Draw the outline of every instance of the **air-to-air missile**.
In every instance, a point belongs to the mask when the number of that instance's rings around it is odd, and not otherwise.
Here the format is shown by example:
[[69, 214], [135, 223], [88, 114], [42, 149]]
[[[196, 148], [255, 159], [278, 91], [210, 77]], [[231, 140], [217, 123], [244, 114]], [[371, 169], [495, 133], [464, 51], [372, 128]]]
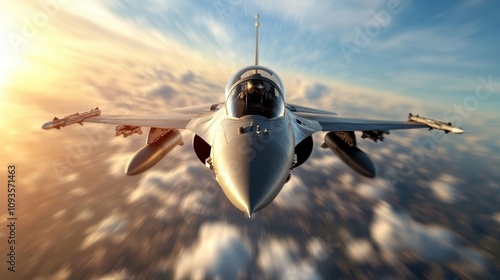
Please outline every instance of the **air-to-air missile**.
[[458, 127], [454, 126], [453, 126], [451, 122], [446, 123], [446, 122], [441, 121], [425, 117], [421, 117], [417, 114], [418, 115], [414, 115], [410, 112], [408, 117], [410, 121], [427, 125], [429, 128], [429, 130], [433, 129], [437, 129], [445, 131], [445, 133], [449, 133], [450, 132], [456, 134], [460, 134], [464, 133], [464, 130]]
[[54, 117], [53, 121], [48, 122], [44, 124], [43, 124], [42, 128], [47, 130], [55, 128], [59, 129], [62, 127], [73, 124], [78, 123], [83, 126], [83, 123], [82, 123], [85, 119], [97, 116], [101, 114], [101, 110], [97, 107], [94, 109], [89, 110], [91, 111], [81, 113], [77, 113], [66, 116], [62, 118], [60, 118]]

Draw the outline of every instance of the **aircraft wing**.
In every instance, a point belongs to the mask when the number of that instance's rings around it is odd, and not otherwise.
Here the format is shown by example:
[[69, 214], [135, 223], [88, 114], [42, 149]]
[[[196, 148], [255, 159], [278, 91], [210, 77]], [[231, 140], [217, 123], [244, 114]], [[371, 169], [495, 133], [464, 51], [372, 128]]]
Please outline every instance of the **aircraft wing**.
[[190, 121], [199, 117], [203, 118], [222, 108], [224, 103], [209, 103], [200, 105], [185, 107], [181, 107], [170, 110], [169, 114], [161, 115], [122, 115], [98, 116], [90, 118], [84, 120], [84, 122], [105, 123], [123, 125], [145, 127], [168, 128], [185, 129]]
[[218, 111], [223, 107], [219, 102], [215, 104], [209, 104], [192, 107], [186, 107], [170, 110], [168, 114], [156, 115], [101, 115], [101, 110], [97, 107], [89, 111], [81, 113], [77, 113], [61, 118], [56, 117], [51, 121], [46, 123], [41, 127], [44, 129], [59, 129], [68, 125], [77, 123], [82, 125], [85, 122], [102, 123], [120, 125], [131, 127], [144, 127], [167, 128], [183, 129], [188, 128], [188, 124], [193, 120], [200, 122], [203, 120], [209, 119]]
[[302, 106], [288, 103], [287, 105], [287, 109], [288, 109], [295, 114], [301, 116], [309, 116], [313, 117], [314, 116], [337, 115], [336, 113], [328, 111]]
[[223, 107], [224, 103], [225, 102], [222, 102], [218, 103], [211, 103], [193, 106], [184, 107], [176, 108], [171, 111], [174, 113], [181, 113], [186, 114], [184, 113], [198, 114], [216, 111], [221, 109]]
[[333, 117], [316, 117], [312, 119], [316, 121], [320, 124], [324, 131], [374, 131], [378, 130], [383, 131], [403, 129], [428, 128], [428, 126], [424, 124], [406, 121], [396, 121], [374, 120], [359, 119], [349, 118], [342, 118], [331, 116]]
[[187, 114], [183, 114], [179, 115], [121, 115], [99, 116], [91, 117], [83, 120], [83, 122], [103, 123], [110, 124], [133, 126], [146, 127], [166, 128], [170, 128], [185, 129], [190, 120], [195, 116]]
[[308, 120], [318, 122], [323, 131], [373, 131], [377, 130], [384, 131], [399, 129], [404, 129], [425, 128], [429, 126], [419, 123], [407, 121], [396, 121], [376, 120], [372, 120], [348, 118], [341, 118], [336, 116], [337, 114], [333, 112], [311, 108], [303, 106], [291, 104], [287, 104], [287, 109], [295, 115]]

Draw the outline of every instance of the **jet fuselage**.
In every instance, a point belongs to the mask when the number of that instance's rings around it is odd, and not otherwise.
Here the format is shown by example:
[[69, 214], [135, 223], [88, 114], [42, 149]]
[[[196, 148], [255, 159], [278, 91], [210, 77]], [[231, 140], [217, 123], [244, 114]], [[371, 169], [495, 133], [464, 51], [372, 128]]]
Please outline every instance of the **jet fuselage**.
[[287, 116], [271, 119], [256, 115], [251, 115], [236, 119], [226, 118], [222, 123], [220, 128], [216, 134], [214, 144], [212, 148], [213, 167], [218, 182], [226, 195], [235, 206], [249, 215], [262, 209], [272, 202], [284, 185], [289, 175], [294, 156], [294, 142], [293, 133]]
[[249, 215], [267, 206], [277, 195], [289, 177], [293, 162], [295, 150], [294, 131], [285, 109], [285, 95], [280, 78], [271, 69], [256, 65], [244, 68], [234, 74], [226, 86], [226, 94], [225, 113], [218, 116], [222, 118], [214, 135], [211, 152], [212, 165], [217, 180], [228, 198], [235, 206]]

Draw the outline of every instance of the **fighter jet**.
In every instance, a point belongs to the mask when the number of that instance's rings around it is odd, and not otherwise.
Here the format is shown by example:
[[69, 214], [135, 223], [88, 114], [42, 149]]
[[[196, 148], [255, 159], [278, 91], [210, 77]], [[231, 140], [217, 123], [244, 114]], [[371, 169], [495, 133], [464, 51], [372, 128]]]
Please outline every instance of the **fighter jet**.
[[[442, 128], [418, 121], [390, 121], [344, 118], [337, 117], [336, 113], [287, 103], [283, 82], [274, 71], [258, 64], [258, 39], [259, 15], [255, 16], [255, 64], [236, 71], [226, 85], [224, 102], [190, 107], [178, 108], [165, 115], [100, 115], [100, 111], [72, 115], [46, 123], [41, 128], [46, 129], [60, 128], [72, 123], [86, 122], [116, 124], [116, 135], [128, 136], [136, 133], [142, 134], [141, 127], [149, 127], [149, 134], [146, 141], [146, 145], [133, 155], [126, 168], [126, 174], [133, 175], [146, 171], [158, 162], [177, 146], [183, 144], [180, 129], [186, 129], [194, 133], [192, 142], [194, 151], [199, 160], [214, 173], [215, 178], [231, 203], [250, 217], [256, 212], [263, 209], [273, 201], [291, 176], [291, 171], [306, 162], [313, 149], [312, 134], [326, 130], [323, 148], [329, 148], [354, 170], [364, 176], [373, 178], [376, 174], [375, 166], [368, 156], [357, 147], [354, 131], [361, 131], [364, 137], [375, 141], [383, 139], [383, 135], [394, 129]], [[458, 132], [450, 124], [446, 131]]]

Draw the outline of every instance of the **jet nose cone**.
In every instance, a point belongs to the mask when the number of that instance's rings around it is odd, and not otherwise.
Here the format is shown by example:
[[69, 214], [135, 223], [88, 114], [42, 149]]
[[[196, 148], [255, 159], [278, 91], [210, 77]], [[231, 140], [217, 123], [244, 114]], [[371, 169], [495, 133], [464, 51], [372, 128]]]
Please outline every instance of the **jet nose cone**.
[[228, 191], [226, 193], [228, 197], [235, 206], [245, 212], [250, 219], [254, 213], [268, 205], [274, 198], [274, 193], [280, 190], [278, 178], [270, 178], [269, 176], [261, 177], [271, 179], [268, 183], [258, 178], [254, 178], [254, 172], [245, 172], [245, 175], [233, 173], [226, 175], [232, 176], [231, 180], [225, 180], [225, 187]]
[[246, 147], [252, 147], [241, 141], [234, 141], [227, 144], [226, 145], [214, 162], [214, 166], [218, 180], [224, 192], [230, 201], [238, 208], [244, 212], [250, 217], [256, 212], [267, 206], [276, 196], [283, 186], [289, 173], [292, 159], [292, 152], [288, 153], [282, 146], [277, 143], [268, 143], [263, 150], [245, 154], [240, 153], [243, 144]]

